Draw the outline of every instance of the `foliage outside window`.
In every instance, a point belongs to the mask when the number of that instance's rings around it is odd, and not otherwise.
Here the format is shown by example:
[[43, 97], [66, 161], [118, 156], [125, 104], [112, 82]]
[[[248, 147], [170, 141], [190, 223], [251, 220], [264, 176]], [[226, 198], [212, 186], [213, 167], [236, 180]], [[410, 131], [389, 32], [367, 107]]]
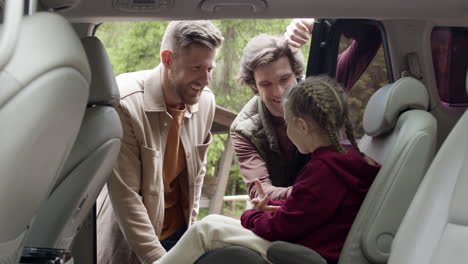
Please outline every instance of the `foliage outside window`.
[[[387, 70], [386, 65], [383, 47], [381, 46], [372, 61], [367, 68], [358, 81], [348, 93], [349, 112], [350, 118], [354, 128], [356, 138], [360, 138], [364, 135], [363, 124], [363, 115], [368, 102], [370, 98], [376, 90], [388, 84]], [[351, 43], [353, 41], [343, 36], [340, 38], [339, 53], [343, 52]]]

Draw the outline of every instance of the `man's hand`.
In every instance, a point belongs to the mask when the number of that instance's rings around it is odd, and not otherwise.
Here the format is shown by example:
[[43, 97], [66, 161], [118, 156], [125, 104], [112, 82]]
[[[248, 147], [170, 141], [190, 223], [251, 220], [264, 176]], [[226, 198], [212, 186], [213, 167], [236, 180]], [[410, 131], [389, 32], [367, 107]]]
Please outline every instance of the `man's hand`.
[[293, 53], [297, 53], [300, 48], [309, 41], [311, 34], [313, 26], [315, 19], [293, 19], [290, 24], [286, 27], [286, 31], [284, 34], [284, 36]]
[[252, 199], [253, 209], [255, 210], [272, 211], [276, 211], [279, 207], [280, 206], [276, 206], [268, 205], [269, 199], [270, 198], [266, 195], [260, 182], [258, 179], [255, 179], [255, 183], [257, 191], [259, 195], [259, 197]]

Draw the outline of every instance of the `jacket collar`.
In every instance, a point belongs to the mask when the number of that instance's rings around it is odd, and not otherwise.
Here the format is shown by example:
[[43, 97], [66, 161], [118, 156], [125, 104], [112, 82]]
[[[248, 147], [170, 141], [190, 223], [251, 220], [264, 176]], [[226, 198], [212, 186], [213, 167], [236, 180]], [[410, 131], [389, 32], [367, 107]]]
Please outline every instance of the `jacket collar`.
[[[144, 95], [144, 108], [145, 112], [167, 112], [167, 106], [164, 97], [161, 81], [161, 67], [163, 66], [159, 65], [149, 73], [146, 77], [143, 84]], [[190, 118], [192, 114], [198, 111], [198, 103], [187, 106], [187, 110], [184, 115], [185, 117]]]

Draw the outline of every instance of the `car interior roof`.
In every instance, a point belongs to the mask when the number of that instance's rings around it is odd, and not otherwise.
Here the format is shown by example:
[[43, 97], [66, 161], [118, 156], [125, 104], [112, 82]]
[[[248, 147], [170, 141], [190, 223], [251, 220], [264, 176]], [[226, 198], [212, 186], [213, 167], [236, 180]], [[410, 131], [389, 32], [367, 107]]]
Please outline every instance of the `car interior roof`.
[[[468, 2], [459, 0], [369, 0], [290, 0], [286, 1], [258, 0], [243, 1], [239, 0], [224, 0], [218, 1], [208, 0], [194, 1], [172, 0], [155, 0], [156, 3], [167, 3], [166, 7], [161, 8], [150, 11], [143, 11], [139, 10], [127, 11], [117, 8], [115, 3], [119, 0], [40, 0], [40, 8], [45, 9], [55, 9], [74, 23], [90, 23], [94, 24], [113, 21], [172, 20], [250, 18], [260, 19], [265, 18], [319, 17], [340, 18], [369, 18], [381, 20], [394, 19], [400, 19], [445, 21], [450, 24], [466, 24], [468, 12]], [[223, 5], [214, 7], [214, 3], [223, 3]], [[125, 2], [129, 0], [120, 0]]]

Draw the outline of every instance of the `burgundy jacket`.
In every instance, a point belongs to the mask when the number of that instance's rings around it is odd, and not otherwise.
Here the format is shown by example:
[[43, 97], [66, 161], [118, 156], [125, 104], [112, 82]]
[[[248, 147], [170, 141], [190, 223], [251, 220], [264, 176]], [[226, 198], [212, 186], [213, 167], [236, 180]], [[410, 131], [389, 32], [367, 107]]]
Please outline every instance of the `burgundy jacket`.
[[336, 153], [329, 147], [321, 147], [313, 152], [309, 161], [300, 172], [294, 184], [290, 195], [286, 200], [270, 201], [270, 204], [281, 206], [277, 211], [260, 211], [251, 209], [244, 212], [241, 218], [242, 225], [259, 236], [270, 241], [282, 240], [303, 245], [314, 250], [326, 259], [329, 264], [336, 263], [348, 233], [369, 188], [380, 168], [379, 164], [372, 165], [353, 148], [347, 147], [348, 153]]

